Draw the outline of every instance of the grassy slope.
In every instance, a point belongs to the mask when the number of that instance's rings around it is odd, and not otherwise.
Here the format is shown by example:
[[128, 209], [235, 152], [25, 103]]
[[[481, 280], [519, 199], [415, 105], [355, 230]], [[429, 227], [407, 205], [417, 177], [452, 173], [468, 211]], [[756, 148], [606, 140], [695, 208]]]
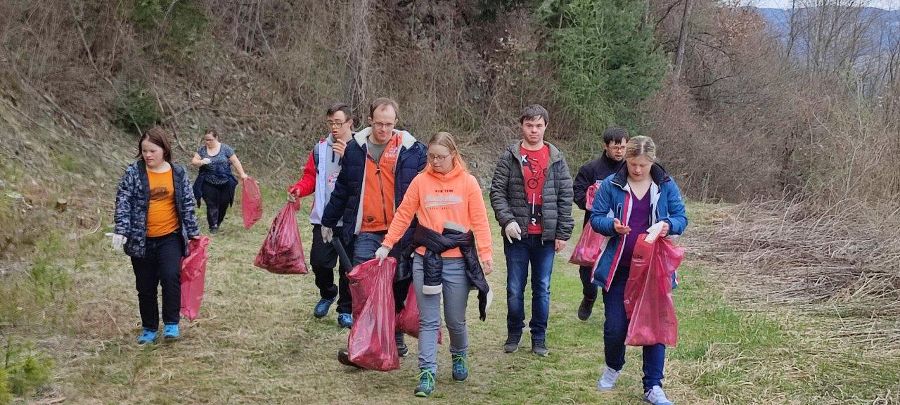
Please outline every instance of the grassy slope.
[[[318, 298], [312, 275], [279, 277], [252, 267], [253, 257], [283, 197], [278, 191], [266, 189], [266, 215], [250, 232], [241, 229], [238, 205], [212, 243], [205, 299], [199, 320], [186, 327], [181, 342], [141, 348], [133, 343], [140, 325], [128, 258], [113, 254], [99, 237], [81, 239], [77, 248], [79, 258], [71, 273], [74, 285], [71, 296], [78, 307], [45, 322], [63, 326], [52, 329], [33, 327], [12, 328], [11, 333], [34, 337], [56, 357], [54, 389], [43, 394], [49, 397], [65, 397], [69, 403], [224, 403], [247, 402], [288, 403], [330, 403], [345, 402], [404, 403], [414, 401], [416, 340], [410, 338], [411, 356], [404, 359], [400, 370], [388, 373], [351, 370], [335, 362], [335, 351], [345, 345], [347, 331], [337, 328], [333, 312], [320, 321], [311, 317], [311, 308]], [[729, 284], [726, 268], [716, 268], [689, 258], [680, 270], [684, 281], [675, 295], [681, 324], [680, 345], [669, 352], [665, 381], [670, 398], [680, 403], [868, 403], [878, 397], [897, 402], [896, 352], [886, 358], [872, 348], [846, 347], [822, 348], [823, 333], [817, 332], [814, 319], [799, 320], [789, 309], [771, 308], [766, 312], [749, 311], [728, 301], [722, 287]], [[469, 301], [471, 378], [463, 384], [451, 382], [446, 344], [439, 351], [440, 370], [434, 400], [439, 402], [516, 403], [638, 403], [640, 399], [640, 350], [629, 348], [628, 363], [615, 393], [601, 394], [593, 388], [602, 363], [602, 306], [597, 306], [594, 317], [583, 323], [573, 316], [580, 300], [580, 284], [575, 266], [566, 263], [568, 254], [558, 256], [553, 279], [548, 343], [552, 355], [542, 360], [525, 350], [506, 356], [500, 347], [505, 336], [505, 275], [499, 236], [494, 238], [499, 270], [489, 277], [497, 296], [486, 323], [478, 321], [474, 295]], [[709, 207], [694, 205], [694, 222], [701, 224]], [[303, 213], [298, 217], [306, 241], [310, 232]]]

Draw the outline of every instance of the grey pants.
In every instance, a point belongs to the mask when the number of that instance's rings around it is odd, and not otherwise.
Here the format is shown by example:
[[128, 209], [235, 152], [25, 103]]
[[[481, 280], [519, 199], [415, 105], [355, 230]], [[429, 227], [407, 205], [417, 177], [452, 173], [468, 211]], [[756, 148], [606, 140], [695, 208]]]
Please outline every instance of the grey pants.
[[440, 305], [442, 295], [444, 304], [444, 315], [450, 336], [450, 354], [466, 353], [468, 346], [467, 326], [465, 318], [470, 285], [466, 273], [464, 260], [460, 258], [443, 258], [442, 287], [442, 294], [429, 295], [423, 294], [424, 275], [423, 270], [423, 257], [415, 253], [413, 264], [413, 281], [420, 315], [419, 322], [420, 327], [419, 338], [419, 368], [437, 372], [437, 340], [441, 324]]

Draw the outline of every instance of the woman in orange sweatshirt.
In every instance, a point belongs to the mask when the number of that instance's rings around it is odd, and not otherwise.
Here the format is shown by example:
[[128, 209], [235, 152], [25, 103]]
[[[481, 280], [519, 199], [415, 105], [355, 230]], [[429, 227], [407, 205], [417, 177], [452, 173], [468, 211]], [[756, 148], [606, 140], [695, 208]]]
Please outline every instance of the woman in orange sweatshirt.
[[[423, 172], [414, 178], [391, 223], [382, 245], [375, 257], [383, 260], [416, 216], [418, 219], [417, 234], [424, 230], [438, 235], [456, 231], [473, 234], [478, 258], [484, 274], [492, 272], [492, 242], [483, 195], [477, 180], [468, 171], [459, 153], [452, 135], [441, 131], [429, 140], [427, 154], [428, 164]], [[464, 381], [468, 375], [467, 355], [468, 341], [465, 316], [471, 281], [467, 263], [460, 248], [451, 248], [441, 252], [427, 252], [426, 245], [416, 248], [413, 260], [413, 280], [420, 316], [419, 349], [419, 383], [415, 390], [415, 396], [428, 397], [434, 389], [437, 366], [437, 343], [440, 326], [440, 293], [443, 293], [444, 313], [450, 335], [450, 350], [452, 358], [452, 374], [455, 381]], [[440, 290], [431, 293], [425, 292], [425, 255], [439, 253], [441, 268]]]

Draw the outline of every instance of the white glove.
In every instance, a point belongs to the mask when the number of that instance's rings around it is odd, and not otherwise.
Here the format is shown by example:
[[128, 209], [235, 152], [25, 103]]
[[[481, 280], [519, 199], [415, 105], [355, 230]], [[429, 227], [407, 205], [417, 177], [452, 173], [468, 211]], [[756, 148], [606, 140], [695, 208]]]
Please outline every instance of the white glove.
[[380, 246], [376, 251], [375, 254], [375, 258], [378, 259], [378, 264], [381, 265], [384, 259], [389, 256], [390, 249], [384, 246]]
[[516, 221], [512, 221], [506, 226], [504, 231], [510, 244], [513, 239], [521, 240], [521, 229], [519, 225]]
[[127, 237], [123, 235], [117, 234], [106, 234], [111, 236], [111, 244], [112, 248], [116, 251], [123, 251], [123, 248], [127, 241]]
[[325, 243], [331, 243], [333, 239], [333, 232], [332, 228], [324, 227], [324, 225], [321, 229], [322, 238]]
[[201, 164], [203, 165], [207, 165], [211, 163], [211, 159], [209, 158], [204, 158], [201, 160]]

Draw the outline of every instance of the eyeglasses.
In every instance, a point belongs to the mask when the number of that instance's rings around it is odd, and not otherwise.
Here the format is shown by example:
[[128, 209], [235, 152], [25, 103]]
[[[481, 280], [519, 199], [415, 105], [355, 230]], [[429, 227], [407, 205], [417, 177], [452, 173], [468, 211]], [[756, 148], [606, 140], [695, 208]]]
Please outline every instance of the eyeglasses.
[[336, 121], [325, 121], [325, 124], [330, 127], [339, 127], [343, 125], [348, 122], [349, 122], [349, 120], [347, 121], [340, 121], [342, 122]]
[[372, 127], [381, 128], [391, 128], [395, 126], [395, 123], [388, 123], [372, 122]]
[[440, 155], [428, 154], [427, 157], [428, 161], [441, 162], [448, 158], [451, 155]]
[[613, 151], [622, 151], [626, 149], [626, 146], [624, 145], [620, 145], [622, 146], [607, 146], [607, 148]]

